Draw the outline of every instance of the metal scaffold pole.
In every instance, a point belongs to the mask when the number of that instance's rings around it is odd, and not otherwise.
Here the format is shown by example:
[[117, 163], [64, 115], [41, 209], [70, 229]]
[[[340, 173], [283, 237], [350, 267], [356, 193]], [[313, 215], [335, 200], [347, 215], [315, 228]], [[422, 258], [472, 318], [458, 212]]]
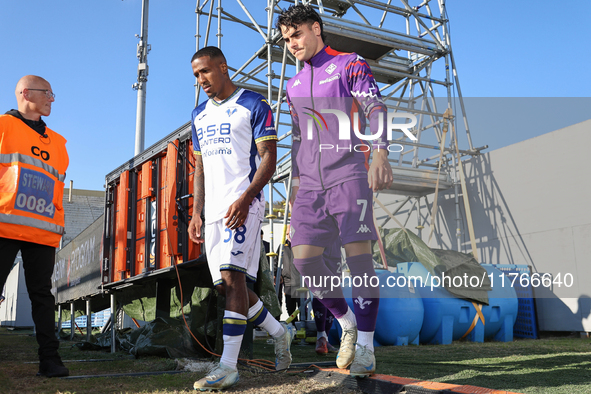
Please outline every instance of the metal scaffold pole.
[[137, 90], [136, 130], [135, 137], [135, 150], [134, 155], [138, 155], [144, 151], [145, 130], [146, 94], [148, 71], [147, 56], [150, 50], [148, 42], [148, 18], [149, 0], [142, 0], [141, 34], [138, 36], [139, 40], [137, 47], [137, 56], [139, 61], [137, 82], [132, 85], [133, 89]]

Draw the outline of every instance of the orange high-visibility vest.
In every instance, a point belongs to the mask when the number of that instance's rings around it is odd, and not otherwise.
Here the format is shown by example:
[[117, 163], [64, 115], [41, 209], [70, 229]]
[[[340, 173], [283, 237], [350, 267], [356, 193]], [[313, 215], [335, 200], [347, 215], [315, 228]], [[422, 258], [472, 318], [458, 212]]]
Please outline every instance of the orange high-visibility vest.
[[25, 241], [57, 247], [64, 232], [64, 214], [62, 202], [65, 178], [69, 160], [65, 145], [67, 140], [47, 127], [45, 138], [25, 124], [22, 120], [10, 115], [0, 115], [0, 237]]

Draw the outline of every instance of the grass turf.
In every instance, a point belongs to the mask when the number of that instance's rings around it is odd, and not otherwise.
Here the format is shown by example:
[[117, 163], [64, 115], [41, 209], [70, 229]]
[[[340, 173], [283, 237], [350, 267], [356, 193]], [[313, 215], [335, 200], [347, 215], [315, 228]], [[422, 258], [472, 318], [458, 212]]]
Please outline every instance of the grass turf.
[[[483, 343], [457, 342], [447, 346], [430, 346], [376, 347], [377, 373], [409, 378], [475, 386], [526, 393], [591, 393], [591, 339], [553, 337], [536, 340], [516, 340], [510, 343], [487, 342]], [[67, 380], [35, 377], [38, 368], [36, 355], [37, 345], [32, 332], [0, 330], [0, 393], [149, 393], [162, 394], [194, 392], [192, 388], [193, 382], [204, 376], [204, 372], [189, 372], [180, 374], [134, 377], [119, 377]], [[122, 351], [115, 354], [99, 351], [82, 351], [71, 342], [62, 341], [60, 350], [63, 360], [113, 359], [106, 362], [66, 362], [72, 375], [96, 375], [100, 374], [173, 370], [177, 368], [176, 360], [153, 357], [134, 359]], [[266, 392], [275, 394], [288, 393], [345, 393], [343, 387], [326, 386], [320, 387], [303, 374], [293, 373], [284, 374], [241, 371], [241, 382], [233, 392], [253, 393]], [[301, 345], [296, 341], [292, 346], [293, 362], [333, 361], [335, 355], [317, 356], [312, 345]], [[254, 358], [274, 359], [273, 344], [267, 344], [266, 339], [257, 339], [254, 346]]]
[[[527, 340], [517, 339], [510, 343], [494, 342], [477, 343], [467, 342], [455, 342], [450, 345], [431, 345], [384, 347], [376, 348], [377, 373], [422, 380], [427, 380], [453, 384], [470, 385], [495, 389], [527, 393], [591, 393], [591, 339], [553, 337], [535, 340]], [[296, 346], [291, 347], [294, 361], [318, 361], [333, 360], [334, 356], [319, 357], [315, 355], [313, 346]], [[255, 349], [255, 358], [272, 358], [273, 350], [271, 345], [257, 345]]]

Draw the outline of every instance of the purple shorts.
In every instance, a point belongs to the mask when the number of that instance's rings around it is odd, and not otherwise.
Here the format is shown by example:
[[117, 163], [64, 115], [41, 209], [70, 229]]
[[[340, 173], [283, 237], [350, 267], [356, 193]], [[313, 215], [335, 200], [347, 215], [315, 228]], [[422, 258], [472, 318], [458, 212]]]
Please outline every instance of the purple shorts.
[[326, 248], [331, 246], [340, 237], [342, 245], [357, 241], [378, 240], [373, 221], [373, 193], [368, 184], [367, 179], [354, 179], [325, 190], [317, 191], [299, 189], [295, 201], [291, 218], [292, 238], [292, 246], [303, 245], [312, 245]]

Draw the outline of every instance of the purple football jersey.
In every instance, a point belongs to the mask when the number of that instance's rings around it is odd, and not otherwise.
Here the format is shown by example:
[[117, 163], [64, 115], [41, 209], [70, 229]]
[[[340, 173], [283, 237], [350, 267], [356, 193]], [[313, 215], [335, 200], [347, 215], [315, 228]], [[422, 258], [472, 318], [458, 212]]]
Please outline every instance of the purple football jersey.
[[[305, 63], [303, 69], [287, 83], [287, 97], [292, 117], [292, 172], [294, 177], [300, 177], [300, 187], [309, 190], [324, 190], [353, 179], [367, 179], [366, 159], [370, 150], [370, 145], [355, 135], [353, 127], [365, 135], [366, 117], [370, 120], [370, 129], [373, 134], [378, 130], [379, 117], [385, 116], [386, 109], [368, 63], [356, 53], [342, 53], [325, 46], [322, 50]], [[386, 145], [385, 132], [378, 139], [372, 141], [372, 145], [381, 144]]]

